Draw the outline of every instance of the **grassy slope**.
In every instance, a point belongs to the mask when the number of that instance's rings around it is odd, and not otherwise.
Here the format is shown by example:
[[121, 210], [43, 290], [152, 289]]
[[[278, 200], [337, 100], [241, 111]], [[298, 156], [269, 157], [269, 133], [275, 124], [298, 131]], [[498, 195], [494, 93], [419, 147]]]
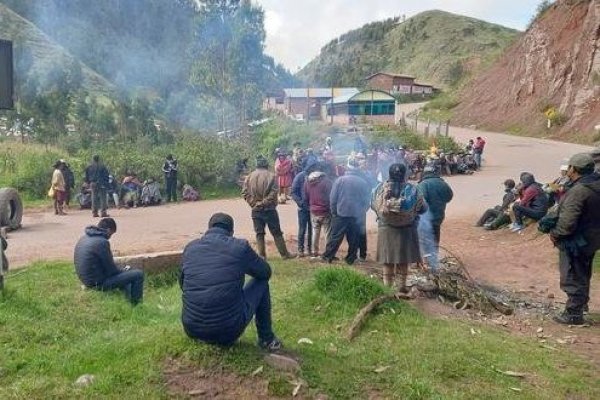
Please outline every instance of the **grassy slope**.
[[[600, 394], [599, 374], [589, 365], [564, 351], [551, 351], [539, 347], [529, 339], [517, 338], [487, 327], [480, 327], [481, 334], [472, 335], [468, 323], [425, 317], [406, 303], [386, 305], [379, 315], [368, 322], [359, 338], [350, 345], [335, 326], [346, 327], [359, 307], [358, 287], [364, 289], [362, 298], [381, 290], [344, 273], [341, 287], [330, 287], [324, 295], [313, 282], [314, 269], [294, 262], [274, 262], [275, 273], [273, 281], [275, 329], [288, 346], [303, 359], [301, 374], [310, 387], [333, 398], [366, 398], [367, 393], [376, 391], [385, 397], [414, 399], [423, 398], [526, 398], [598, 398]], [[132, 309], [119, 294], [105, 294], [81, 290], [73, 275], [72, 266], [65, 264], [40, 264], [8, 276], [8, 291], [0, 302], [0, 398], [63, 398], [67, 397], [166, 398], [161, 369], [167, 356], [178, 357], [191, 363], [207, 367], [218, 365], [247, 376], [263, 362], [252, 344], [255, 339], [254, 329], [249, 329], [242, 340], [243, 344], [226, 351], [195, 343], [185, 337], [180, 326], [180, 293], [177, 285], [155, 286], [147, 289], [144, 305]], [[290, 396], [292, 388], [283, 375], [266, 367], [262, 376], [270, 380], [271, 393]], [[77, 389], [72, 384], [81, 374], [94, 373], [97, 382], [85, 389]], [[496, 373], [493, 368], [526, 372], [530, 377], [521, 380]], [[297, 340], [303, 337], [311, 338], [315, 345], [296, 345]], [[383, 373], [374, 373], [375, 368], [390, 366]], [[518, 394], [509, 388], [521, 388]]]
[[[33, 65], [30, 71], [27, 71], [27, 78], [38, 77], [45, 74], [49, 70], [56, 66], [66, 65], [73, 62], [79, 62], [63, 48], [54, 42], [34, 25], [14, 12], [4, 5], [0, 3], [0, 38], [14, 41], [16, 47], [22, 46], [30, 50], [33, 56]], [[93, 94], [97, 94], [110, 95], [114, 93], [114, 87], [108, 81], [85, 65], [81, 63], [84, 86]], [[24, 77], [17, 76], [17, 79], [24, 79]]]
[[358, 40], [347, 40], [336, 46], [326, 46], [318, 57], [310, 63], [298, 75], [310, 82], [330, 83], [323, 81], [324, 77], [341, 77], [341, 85], [362, 85], [365, 77], [378, 71], [386, 71], [411, 74], [422, 80], [442, 87], [454, 82], [452, 67], [459, 63], [467, 72], [477, 68], [482, 64], [486, 64], [499, 55], [518, 35], [517, 31], [475, 19], [439, 11], [429, 11], [417, 15], [400, 24], [386, 33], [381, 40], [370, 41], [364, 37]]

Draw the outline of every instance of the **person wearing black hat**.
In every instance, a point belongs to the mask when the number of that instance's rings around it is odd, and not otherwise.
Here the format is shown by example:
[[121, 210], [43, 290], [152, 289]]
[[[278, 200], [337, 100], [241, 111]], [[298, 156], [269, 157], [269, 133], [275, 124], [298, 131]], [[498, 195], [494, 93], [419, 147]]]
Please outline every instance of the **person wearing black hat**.
[[564, 312], [554, 317], [555, 321], [562, 324], [580, 325], [584, 323], [583, 313], [588, 307], [589, 295], [593, 261], [596, 252], [600, 247], [600, 175], [594, 172], [595, 165], [591, 155], [583, 153], [574, 155], [570, 160], [567, 175], [573, 185], [566, 193], [559, 204], [556, 224], [549, 232], [550, 238], [559, 249], [560, 287], [568, 296]]
[[[271, 301], [269, 286], [271, 271], [269, 264], [254, 251], [246, 240], [234, 238], [234, 219], [225, 213], [216, 213], [209, 220], [209, 229], [201, 238], [193, 240], [184, 249], [179, 283], [182, 290], [182, 322], [184, 330], [189, 337], [211, 344], [226, 346], [231, 346], [236, 342], [254, 317], [258, 335], [258, 343], [260, 347], [270, 351], [278, 350], [282, 346], [281, 342], [275, 335], [272, 328]], [[245, 275], [253, 278], [244, 286]]]
[[508, 215], [508, 210], [510, 206], [516, 199], [516, 195], [514, 190], [516, 185], [515, 181], [512, 179], [508, 179], [503, 182], [504, 188], [504, 193], [502, 201], [502, 204], [486, 210], [476, 224], [477, 227], [483, 227], [487, 230], [494, 230], [499, 228], [502, 226], [510, 223], [510, 218]]
[[245, 180], [241, 194], [252, 210], [251, 214], [256, 237], [258, 253], [261, 257], [266, 258], [265, 229], [268, 225], [269, 230], [273, 236], [275, 244], [282, 258], [287, 259], [293, 258], [296, 256], [289, 253], [281, 230], [279, 216], [277, 211], [278, 199], [278, 191], [279, 189], [276, 175], [268, 170], [268, 161], [262, 156], [258, 156], [256, 160], [256, 168]]

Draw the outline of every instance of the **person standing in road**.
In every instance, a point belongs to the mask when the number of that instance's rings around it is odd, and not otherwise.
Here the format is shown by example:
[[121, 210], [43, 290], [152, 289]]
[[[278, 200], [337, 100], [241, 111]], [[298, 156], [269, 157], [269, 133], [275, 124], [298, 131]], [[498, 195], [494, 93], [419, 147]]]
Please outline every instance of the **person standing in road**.
[[434, 166], [429, 165], [424, 168], [422, 177], [418, 185], [418, 187], [424, 198], [429, 208], [431, 215], [431, 222], [435, 240], [436, 246], [439, 247], [441, 236], [441, 226], [445, 218], [445, 212], [447, 204], [453, 199], [453, 192], [451, 188], [438, 174]]
[[65, 201], [64, 203], [67, 208], [70, 206], [70, 201], [72, 194], [73, 189], [74, 191], [75, 185], [75, 179], [74, 174], [70, 166], [66, 161], [61, 159], [60, 162], [63, 164], [62, 171], [65, 182]]
[[473, 146], [473, 153], [474, 157], [477, 167], [477, 169], [480, 169], [482, 165], [482, 157], [486, 143], [486, 141], [481, 137], [477, 137]]
[[178, 163], [176, 159], [174, 159], [172, 154], [167, 155], [162, 168], [165, 177], [166, 189], [166, 201], [170, 203], [172, 201], [177, 202], [177, 185]]
[[332, 181], [325, 173], [325, 165], [321, 163], [316, 163], [311, 169], [304, 186], [304, 198], [307, 203], [309, 208], [312, 228], [312, 257], [316, 258], [319, 256], [321, 232], [325, 233], [326, 243], [330, 235], [331, 220], [330, 199], [330, 195], [332, 188]]
[[54, 169], [51, 182], [51, 188], [55, 215], [65, 215], [67, 214], [63, 211], [63, 207], [65, 199], [66, 189], [66, 185], [62, 169], [64, 168], [64, 164], [60, 161], [57, 161], [53, 167]]
[[245, 180], [242, 192], [242, 196], [252, 209], [252, 218], [256, 237], [258, 253], [261, 257], [266, 258], [265, 228], [267, 225], [273, 237], [277, 248], [282, 258], [287, 260], [296, 256], [289, 253], [281, 230], [279, 216], [277, 210], [278, 198], [278, 187], [276, 175], [268, 170], [268, 160], [262, 156], [258, 156], [256, 162], [256, 168]]
[[588, 307], [590, 284], [595, 253], [600, 249], [600, 175], [594, 172], [595, 167], [593, 158], [588, 154], [576, 154], [570, 159], [567, 174], [573, 185], [565, 194], [559, 205], [556, 224], [549, 232], [550, 238], [559, 249], [560, 287], [568, 296], [564, 311], [553, 318], [560, 324], [580, 325], [584, 323], [583, 313]]
[[108, 217], [107, 211], [107, 189], [109, 186], [109, 173], [107, 168], [101, 161], [99, 155], [93, 155], [92, 162], [85, 170], [85, 183], [87, 183], [91, 189], [92, 193], [92, 209], [93, 217], [99, 217], [98, 211], [102, 212], [100, 216], [104, 218]]
[[304, 169], [295, 176], [292, 183], [292, 189], [291, 193], [292, 199], [296, 202], [298, 209], [298, 257], [305, 257], [305, 241], [308, 252], [308, 256], [312, 254], [312, 228], [309, 204], [305, 195], [304, 188], [307, 178], [312, 167], [312, 165], [307, 164]]

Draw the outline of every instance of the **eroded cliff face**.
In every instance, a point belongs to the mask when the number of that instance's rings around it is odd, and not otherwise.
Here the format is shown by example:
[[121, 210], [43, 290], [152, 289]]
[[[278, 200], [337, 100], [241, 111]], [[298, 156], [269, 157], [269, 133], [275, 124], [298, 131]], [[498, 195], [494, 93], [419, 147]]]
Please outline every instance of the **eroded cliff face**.
[[[476, 124], [489, 129], [513, 131], [523, 134], [546, 136], [581, 142], [591, 142], [600, 138], [594, 127], [600, 123], [600, 0], [558, 0], [494, 65], [474, 80], [460, 95], [461, 102], [456, 109], [456, 122], [463, 124]], [[557, 109], [557, 120], [561, 125], [548, 130], [546, 126], [547, 120], [544, 111], [551, 107]]]

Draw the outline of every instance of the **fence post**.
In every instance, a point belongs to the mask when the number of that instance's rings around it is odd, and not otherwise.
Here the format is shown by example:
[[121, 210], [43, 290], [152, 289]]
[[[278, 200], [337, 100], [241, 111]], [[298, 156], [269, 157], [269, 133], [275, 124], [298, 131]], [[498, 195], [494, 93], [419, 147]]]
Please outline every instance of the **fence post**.
[[431, 121], [431, 119], [428, 119], [427, 121], [427, 125], [424, 132], [424, 136], [427, 137], [429, 136]]
[[446, 129], [445, 136], [447, 137], [449, 136], [450, 122], [452, 121], [448, 120], [447, 119], [446, 125]]

